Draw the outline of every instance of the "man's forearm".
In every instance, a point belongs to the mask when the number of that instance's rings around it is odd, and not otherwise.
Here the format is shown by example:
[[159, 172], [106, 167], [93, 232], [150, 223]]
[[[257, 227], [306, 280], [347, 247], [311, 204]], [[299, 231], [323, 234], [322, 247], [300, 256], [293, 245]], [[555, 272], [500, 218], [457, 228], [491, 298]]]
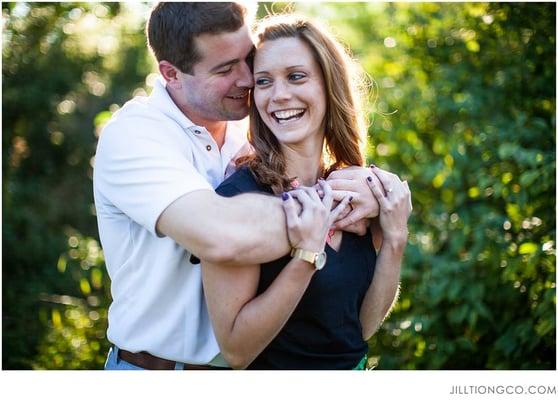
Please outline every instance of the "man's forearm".
[[223, 205], [222, 220], [225, 227], [223, 235], [231, 241], [227, 257], [231, 263], [254, 264], [260, 264], [277, 259], [287, 254], [290, 250], [286, 227], [286, 220], [282, 205], [282, 200], [273, 196], [247, 193], [231, 198], [220, 198]]
[[286, 221], [280, 199], [271, 196], [259, 194], [244, 194], [230, 198], [221, 197], [212, 191], [204, 190], [190, 193], [178, 199], [163, 212], [157, 223], [157, 231], [170, 237], [199, 258], [218, 263], [238, 263], [259, 264], [279, 258], [288, 253], [290, 249], [286, 229]]

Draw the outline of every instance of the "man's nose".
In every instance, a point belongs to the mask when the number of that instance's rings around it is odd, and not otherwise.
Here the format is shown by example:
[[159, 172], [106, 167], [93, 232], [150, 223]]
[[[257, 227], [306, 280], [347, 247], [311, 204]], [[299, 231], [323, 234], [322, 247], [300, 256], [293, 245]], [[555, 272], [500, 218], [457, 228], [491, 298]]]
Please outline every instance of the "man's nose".
[[239, 76], [236, 82], [235, 83], [237, 87], [242, 88], [253, 88], [254, 86], [254, 80], [252, 72], [249, 66], [246, 62], [243, 62], [241, 67], [240, 69]]

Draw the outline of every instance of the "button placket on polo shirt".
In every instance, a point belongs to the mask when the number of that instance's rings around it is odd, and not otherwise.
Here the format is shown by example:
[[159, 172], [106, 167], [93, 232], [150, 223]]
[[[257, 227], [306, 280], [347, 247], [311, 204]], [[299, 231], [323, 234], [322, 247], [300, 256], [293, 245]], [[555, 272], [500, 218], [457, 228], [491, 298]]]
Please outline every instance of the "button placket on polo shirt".
[[211, 140], [212, 140], [210, 135], [205, 128], [197, 126], [190, 127], [190, 131], [194, 133], [194, 135], [197, 139], [201, 141], [202, 144], [206, 144], [206, 148], [211, 145], [210, 144]]
[[228, 156], [228, 151], [223, 151], [226, 147], [226, 139], [223, 148], [220, 149], [209, 132], [203, 127], [193, 125], [189, 129], [190, 133], [199, 141], [199, 146], [198, 148], [199, 156], [205, 160], [207, 168], [206, 171], [208, 173], [210, 182], [218, 184], [224, 179], [224, 174], [225, 170], [223, 166], [224, 160]]
[[[221, 154], [218, 149], [217, 145], [210, 134], [205, 128], [198, 126], [194, 126], [190, 128], [194, 135], [201, 143], [201, 147], [203, 147], [208, 154], [211, 159], [216, 158], [221, 159]], [[217, 152], [213, 151], [217, 148]]]
[[211, 152], [215, 147], [216, 149], [216, 145], [212, 137], [206, 129], [198, 126], [191, 127], [194, 133], [194, 134], [198, 139], [202, 140], [202, 143], [205, 143], [205, 149], [207, 152]]

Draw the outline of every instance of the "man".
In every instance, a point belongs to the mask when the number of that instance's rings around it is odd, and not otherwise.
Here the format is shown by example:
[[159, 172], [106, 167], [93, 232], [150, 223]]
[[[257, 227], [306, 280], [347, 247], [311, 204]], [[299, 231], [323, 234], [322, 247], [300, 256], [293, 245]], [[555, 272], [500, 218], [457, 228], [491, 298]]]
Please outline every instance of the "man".
[[[113, 302], [109, 309], [108, 338], [113, 345], [105, 369], [208, 369], [225, 366], [212, 330], [203, 296], [199, 258], [214, 262], [236, 262], [263, 263], [280, 257], [290, 252], [281, 200], [262, 195], [248, 194], [229, 199], [220, 197], [213, 191], [223, 180], [238, 156], [247, 150], [246, 135], [249, 91], [254, 86], [250, 65], [253, 47], [248, 26], [245, 21], [249, 19], [247, 8], [235, 3], [160, 3], [152, 10], [147, 26], [149, 45], [158, 61], [160, 76], [149, 98], [136, 98], [125, 104], [105, 127], [99, 140], [94, 171], [94, 191], [100, 236], [112, 285]], [[352, 216], [374, 215], [378, 208], [370, 193], [368, 198], [355, 192], [362, 202]]]

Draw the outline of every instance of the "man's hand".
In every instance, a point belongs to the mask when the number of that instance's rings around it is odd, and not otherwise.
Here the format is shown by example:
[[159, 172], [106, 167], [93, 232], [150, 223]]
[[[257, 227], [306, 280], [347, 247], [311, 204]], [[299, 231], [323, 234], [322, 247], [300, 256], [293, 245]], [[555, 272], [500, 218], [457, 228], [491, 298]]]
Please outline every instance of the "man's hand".
[[[353, 233], [359, 236], [364, 236], [369, 228], [371, 221], [370, 219], [361, 219], [353, 224], [349, 225], [343, 229], [343, 231]], [[340, 213], [335, 222], [343, 220], [346, 217], [354, 210], [349, 202], [348, 207], [344, 208], [343, 212]], [[339, 203], [335, 201], [332, 206], [336, 206]]]
[[351, 211], [346, 215], [342, 215], [332, 228], [352, 232], [359, 234], [365, 233], [369, 223], [368, 219], [378, 216], [379, 212], [379, 206], [377, 201], [369, 189], [367, 182], [367, 178], [371, 176], [374, 184], [382, 186], [375, 174], [371, 173], [370, 168], [359, 167], [353, 166], [332, 172], [329, 176], [327, 180], [333, 190], [333, 197], [335, 201], [340, 201], [347, 196], [352, 196], [351, 205]]

